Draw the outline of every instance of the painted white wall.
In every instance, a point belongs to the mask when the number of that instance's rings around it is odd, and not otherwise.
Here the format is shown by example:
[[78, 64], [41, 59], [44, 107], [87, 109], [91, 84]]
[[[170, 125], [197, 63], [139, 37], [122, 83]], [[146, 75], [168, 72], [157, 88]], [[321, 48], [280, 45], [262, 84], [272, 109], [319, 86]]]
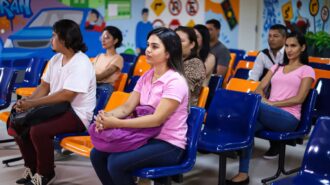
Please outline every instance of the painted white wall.
[[240, 7], [239, 14], [240, 16], [239, 21], [238, 42], [238, 47], [239, 49], [243, 49], [247, 51], [252, 50], [254, 50], [258, 48], [257, 44], [258, 36], [258, 29], [260, 13], [259, 12], [261, 8], [260, 7], [260, 3], [262, 3], [262, 0], [240, 0]]

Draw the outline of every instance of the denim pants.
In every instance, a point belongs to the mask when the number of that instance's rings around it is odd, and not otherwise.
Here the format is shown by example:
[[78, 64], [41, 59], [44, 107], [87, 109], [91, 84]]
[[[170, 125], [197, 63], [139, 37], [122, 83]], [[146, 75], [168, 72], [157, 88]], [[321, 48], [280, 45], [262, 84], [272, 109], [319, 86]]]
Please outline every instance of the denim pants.
[[138, 149], [131, 151], [127, 152], [115, 153], [107, 153], [99, 151], [94, 148], [91, 152], [90, 157], [93, 167], [96, 173], [103, 185], [131, 185], [135, 184], [132, 172], [133, 173], [136, 170], [146, 167], [167, 166], [178, 164], [181, 160], [185, 150], [161, 140], [151, 139], [147, 144]]
[[[263, 103], [260, 104], [259, 112], [255, 126], [255, 133], [261, 130], [269, 130], [281, 132], [290, 131], [294, 131], [297, 127], [299, 123], [299, 120], [290, 113], [277, 107], [273, 106]], [[239, 172], [248, 173], [249, 167], [249, 162], [252, 155], [252, 153], [253, 145], [242, 151], [242, 156], [241, 154], [240, 159]]]

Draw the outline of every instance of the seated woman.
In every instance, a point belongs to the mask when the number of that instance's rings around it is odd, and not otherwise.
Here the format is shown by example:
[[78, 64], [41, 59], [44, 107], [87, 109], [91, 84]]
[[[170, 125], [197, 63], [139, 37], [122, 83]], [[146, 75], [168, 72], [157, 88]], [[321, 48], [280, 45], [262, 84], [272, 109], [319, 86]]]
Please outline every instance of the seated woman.
[[199, 24], [197, 25], [195, 25], [194, 28], [197, 38], [198, 44], [198, 50], [199, 56], [204, 63], [204, 64], [206, 68], [206, 78], [203, 83], [203, 86], [208, 86], [211, 76], [215, 68], [216, 63], [216, 59], [214, 55], [210, 53], [210, 36], [209, 31], [206, 26]]
[[[137, 149], [127, 152], [113, 153], [101, 152], [94, 148], [91, 152], [90, 158], [93, 166], [102, 184], [107, 185], [131, 185], [135, 184], [132, 173], [136, 170], [144, 167], [163, 166], [178, 164], [183, 156], [186, 146], [186, 142], [188, 107], [188, 97], [189, 99], [188, 85], [183, 75], [182, 52], [180, 39], [174, 31], [166, 28], [158, 28], [148, 33], [146, 55], [147, 61], [153, 68], [146, 72], [138, 81], [135, 88], [126, 102], [121, 106], [112, 111], [108, 112], [100, 111], [96, 119], [96, 128], [100, 131], [111, 128], [148, 128], [162, 126], [160, 133], [154, 138], [150, 139], [148, 143]], [[129, 115], [139, 105], [149, 105], [155, 108], [155, 112], [153, 114], [130, 119], [122, 119]]]
[[54, 149], [53, 136], [63, 133], [76, 132], [84, 131], [92, 119], [93, 111], [96, 104], [96, 86], [95, 73], [93, 67], [88, 58], [83, 52], [88, 49], [83, 42], [82, 35], [79, 26], [74, 21], [64, 19], [55, 23], [53, 27], [53, 33], [51, 41], [52, 49], [58, 53], [50, 59], [48, 69], [42, 78], [41, 83], [30, 97], [19, 99], [14, 107], [19, 112], [24, 111], [39, 106], [64, 102], [70, 102], [73, 110], [68, 110], [61, 115], [49, 119], [36, 125], [30, 126], [29, 139], [23, 139], [20, 137], [14, 137], [17, 143], [24, 159], [25, 170], [22, 178], [16, 181], [17, 184], [34, 185], [38, 185], [51, 184], [55, 178]]
[[107, 26], [104, 30], [102, 34], [101, 39], [102, 46], [105, 50], [106, 48], [106, 53], [99, 54], [94, 60], [93, 63], [96, 75], [96, 78], [98, 86], [100, 85], [104, 85], [109, 86], [111, 93], [113, 92], [114, 87], [113, 87], [115, 83], [119, 77], [124, 64], [123, 59], [121, 55], [117, 54], [116, 49], [117, 48], [121, 46], [122, 40], [122, 35], [121, 31], [117, 28], [113, 26]]
[[[302, 34], [296, 33], [292, 33], [287, 36], [285, 47], [285, 51], [287, 55], [284, 59], [283, 64], [273, 66], [262, 80], [260, 85], [255, 92], [262, 94], [262, 103], [261, 103], [255, 128], [255, 132], [265, 129], [269, 130], [282, 132], [287, 131], [293, 131], [297, 128], [301, 114], [301, 106], [308, 94], [315, 76], [314, 70], [308, 65], [308, 58], [305, 38]], [[243, 151], [240, 157], [239, 174], [235, 176], [232, 180], [226, 183], [230, 185], [235, 185], [239, 184], [241, 185], [249, 183], [248, 171], [249, 167], [249, 163], [252, 153], [253, 145], [251, 147]], [[271, 90], [269, 99], [266, 98], [264, 92], [269, 83], [271, 83]]]
[[179, 36], [181, 40], [182, 48], [182, 56], [184, 68], [184, 72], [186, 77], [188, 81], [190, 92], [190, 99], [189, 101], [191, 106], [196, 106], [198, 102], [198, 100], [203, 84], [204, 81], [206, 77], [206, 70], [204, 65], [202, 61], [198, 58], [198, 54], [197, 52], [198, 46], [197, 37], [194, 30], [192, 28], [180, 26], [175, 30]]

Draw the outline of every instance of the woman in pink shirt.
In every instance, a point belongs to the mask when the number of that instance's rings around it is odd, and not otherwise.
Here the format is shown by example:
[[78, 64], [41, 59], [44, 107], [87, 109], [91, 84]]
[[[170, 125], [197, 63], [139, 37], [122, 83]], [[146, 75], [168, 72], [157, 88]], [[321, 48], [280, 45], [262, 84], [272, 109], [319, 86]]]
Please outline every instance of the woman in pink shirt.
[[[110, 112], [100, 112], [96, 119], [96, 128], [101, 131], [105, 129], [114, 128], [148, 128], [162, 126], [160, 133], [146, 144], [135, 150], [127, 152], [113, 153], [101, 152], [94, 148], [91, 152], [91, 161], [96, 172], [102, 184], [113, 185], [126, 185], [135, 184], [132, 173], [136, 170], [145, 167], [173, 165], [179, 163], [185, 151], [187, 127], [186, 121], [188, 114], [188, 85], [185, 79], [183, 70], [181, 41], [177, 34], [172, 30], [165, 28], [159, 28], [149, 32], [146, 52], [147, 62], [152, 65], [152, 69], [146, 72], [139, 80], [136, 86], [125, 104]], [[137, 105], [148, 105], [154, 107], [155, 111], [153, 114], [131, 119], [123, 119], [131, 113]]]
[[[314, 70], [308, 65], [308, 58], [305, 38], [302, 34], [296, 33], [290, 33], [286, 39], [285, 50], [287, 57], [285, 57], [282, 65], [274, 65], [262, 80], [260, 85], [257, 89], [256, 92], [262, 95], [262, 102], [260, 106], [259, 113], [256, 124], [256, 132], [264, 129], [281, 132], [295, 130], [299, 124], [301, 112], [301, 104], [305, 101], [314, 79], [315, 79], [315, 75]], [[251, 147], [243, 151], [240, 160], [239, 173], [232, 180], [227, 181], [227, 185], [248, 184], [249, 182], [248, 171], [252, 150], [252, 145]], [[264, 90], [268, 85], [270, 82], [271, 84], [270, 98], [265, 98]]]

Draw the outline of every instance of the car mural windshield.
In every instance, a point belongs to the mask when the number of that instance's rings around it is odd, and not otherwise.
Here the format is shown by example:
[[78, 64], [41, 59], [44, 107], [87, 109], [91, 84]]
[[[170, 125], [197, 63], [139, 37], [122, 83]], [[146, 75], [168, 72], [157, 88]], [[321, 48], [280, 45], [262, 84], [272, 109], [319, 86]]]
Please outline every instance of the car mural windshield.
[[83, 13], [82, 11], [68, 10], [47, 10], [49, 11], [44, 11], [27, 27], [52, 27], [55, 22], [62, 19], [70, 19], [74, 21], [75, 21], [79, 26], [81, 22], [83, 17]]

